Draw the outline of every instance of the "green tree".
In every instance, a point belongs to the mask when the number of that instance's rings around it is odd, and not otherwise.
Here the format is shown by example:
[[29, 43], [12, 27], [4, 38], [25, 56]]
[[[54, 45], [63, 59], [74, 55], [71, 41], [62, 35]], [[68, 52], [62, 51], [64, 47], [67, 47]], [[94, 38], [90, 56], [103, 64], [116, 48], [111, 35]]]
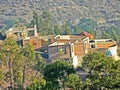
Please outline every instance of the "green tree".
[[102, 37], [103, 39], [107, 39], [111, 37], [109, 34], [104, 31], [102, 31]]
[[[24, 89], [24, 85], [26, 81], [26, 77], [31, 73], [29, 71], [28, 73], [26, 72], [30, 70], [28, 69], [33, 69], [31, 68], [34, 64], [35, 60], [35, 53], [33, 49], [31, 44], [28, 43], [24, 48], [22, 48], [21, 52], [23, 56], [22, 59], [23, 57], [22, 62], [22, 90]], [[30, 78], [31, 78], [31, 77], [30, 76]]]
[[102, 76], [101, 82], [103, 82], [100, 84], [106, 88], [111, 89], [116, 89], [120, 87], [120, 61], [104, 60], [106, 61], [102, 63], [104, 64], [104, 68], [103, 72], [106, 72], [104, 73], [108, 75]]
[[51, 82], [59, 87], [62, 83], [63, 85], [63, 83], [65, 76], [70, 75], [68, 74], [74, 73], [74, 70], [72, 65], [64, 61], [56, 61], [56, 62], [49, 64], [45, 67], [44, 72], [44, 76], [47, 81], [53, 81]]
[[3, 84], [4, 80], [4, 73], [2, 68], [2, 64], [0, 62], [0, 88]]
[[[42, 62], [40, 57], [38, 55], [36, 58], [38, 59], [36, 59], [37, 61], [35, 62], [35, 53], [33, 49], [32, 48], [31, 44], [29, 44], [24, 47], [19, 47], [16, 43], [12, 38], [8, 38], [4, 40], [0, 45], [0, 83], [3, 82], [5, 82], [1, 85], [7, 84], [5, 85], [10, 85], [5, 87], [7, 87], [11, 89], [9, 90], [14, 89], [19, 89], [23, 90], [27, 84], [25, 83], [28, 83], [29, 84], [31, 80], [33, 80], [32, 76], [33, 77], [35, 76], [34, 73], [35, 71], [34, 72], [33, 67], [35, 64], [38, 68], [38, 64], [41, 69], [42, 68], [42, 64], [41, 64]], [[37, 71], [41, 72], [43, 71], [38, 69], [40, 68], [37, 69], [36, 70], [39, 70]]]
[[37, 78], [38, 73], [41, 78], [42, 76], [44, 71], [43, 71], [45, 66], [45, 62], [44, 64], [43, 59], [41, 55], [37, 54], [36, 57], [36, 61], [34, 66], [33, 67], [36, 71], [36, 73], [34, 77], [35, 78]]
[[75, 28], [75, 34], [80, 34], [83, 30], [82, 31], [78, 25], [76, 25]]
[[112, 31], [111, 37], [118, 42], [119, 42], [119, 38], [115, 30], [113, 28]]
[[70, 27], [66, 21], [65, 24], [63, 26], [63, 34], [66, 35], [71, 35], [72, 33], [72, 31]]
[[33, 21], [32, 19], [31, 24], [32, 28], [35, 24], [36, 25], [38, 32], [39, 30], [39, 23], [38, 19], [39, 21], [38, 17], [39, 17], [37, 12], [33, 11]]
[[86, 85], [88, 85], [87, 88], [94, 90], [104, 88], [102, 87], [107, 88], [115, 88], [116, 85], [119, 85], [119, 81], [118, 81], [120, 78], [119, 69], [119, 65], [116, 64], [116, 60], [115, 62], [112, 58], [108, 57], [106, 57], [106, 56], [100, 53], [96, 53], [97, 52], [93, 53], [90, 53], [86, 55], [83, 59], [83, 65], [82, 63], [84, 70], [85, 68], [88, 72], [87, 78], [89, 79], [89, 84]]
[[45, 90], [46, 82], [46, 80], [42, 79], [35, 78], [32, 82], [26, 89], [27, 90]]
[[17, 73], [21, 70], [17, 69], [21, 67], [17, 66], [19, 62], [20, 63], [21, 62], [20, 59], [21, 59], [20, 48], [19, 49], [15, 41], [11, 38], [8, 38], [6, 39], [5, 40], [0, 46], [0, 56], [1, 64], [5, 69], [6, 67], [6, 71], [4, 71], [5, 78], [4, 79], [6, 78], [6, 80], [7, 78], [6, 83], [9, 83], [9, 86], [11, 89], [15, 87], [13, 86], [17, 83], [21, 84], [20, 83], [22, 82], [18, 81], [20, 82], [15, 81], [19, 78], [19, 76], [15, 74]]
[[66, 76], [65, 79], [64, 83], [65, 87], [69, 88], [71, 90], [78, 90], [79, 89], [80, 90], [81, 89], [81, 85], [80, 84], [82, 81], [81, 82], [78, 76], [79, 75], [74, 74], [70, 74]]
[[57, 35], [62, 34], [62, 29], [59, 24], [56, 24], [54, 27], [54, 33]]
[[87, 31], [91, 30], [95, 30], [96, 26], [97, 28], [97, 24], [93, 19], [87, 18], [83, 18], [79, 21], [78, 25], [80, 29], [81, 28], [83, 30]]
[[53, 29], [51, 28], [53, 28], [51, 15], [49, 11], [43, 11], [42, 15], [41, 15], [43, 19], [43, 31], [42, 29], [43, 35], [49, 35], [53, 32], [49, 31]]

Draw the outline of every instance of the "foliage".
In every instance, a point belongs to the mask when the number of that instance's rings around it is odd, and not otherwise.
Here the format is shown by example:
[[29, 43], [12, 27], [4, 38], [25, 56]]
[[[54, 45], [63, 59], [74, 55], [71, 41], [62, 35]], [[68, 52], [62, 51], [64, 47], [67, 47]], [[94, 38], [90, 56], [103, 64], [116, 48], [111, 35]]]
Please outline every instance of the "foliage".
[[115, 27], [109, 27], [109, 28], [103, 31], [102, 32], [102, 38], [111, 38], [115, 40], [116, 42], [117, 40], [117, 42], [120, 46], [120, 38], [118, 30], [120, 30]]
[[68, 24], [68, 22], [64, 22], [66, 23], [62, 26], [63, 30], [63, 34], [65, 35], [69, 35], [73, 33], [72, 32], [71, 28]]
[[72, 73], [74, 73], [74, 71], [73, 66], [65, 61], [61, 60], [59, 61], [57, 61], [53, 63], [47, 65], [44, 70], [44, 78], [48, 81], [52, 81], [53, 84], [57, 87], [59, 87], [62, 83], [63, 85], [64, 79], [67, 75], [68, 75]]
[[53, 21], [51, 15], [49, 11], [44, 11], [43, 10], [42, 15], [39, 15], [35, 12], [33, 12], [33, 20], [31, 22], [31, 26], [36, 25], [37, 27], [37, 29], [41, 36], [42, 35], [52, 35], [56, 34], [54, 35], [62, 34], [69, 35], [67, 34], [72, 34], [72, 32], [71, 28], [68, 24], [68, 22], [64, 22], [66, 23], [62, 26], [64, 27], [62, 27], [58, 24], [53, 25]]
[[108, 57], [105, 56], [100, 53], [96, 53], [96, 52], [94, 53], [90, 53], [86, 55], [83, 59], [83, 68], [87, 70], [88, 72], [87, 78], [89, 79], [89, 85], [87, 85], [87, 87], [93, 90], [93, 89], [97, 90], [96, 89], [104, 87], [105, 88], [115, 88], [119, 87], [119, 81], [120, 77], [119, 70], [119, 65], [116, 64], [117, 61], [114, 61], [112, 58]]
[[81, 30], [81, 28], [77, 25], [76, 24], [75, 28], [74, 32], [75, 30], [75, 34], [81, 34], [79, 33], [85, 30]]
[[72, 90], [75, 90], [80, 88], [80, 81], [79, 77], [75, 74], [70, 74], [66, 76], [65, 79], [64, 83], [65, 87], [67, 87]]
[[5, 29], [9, 29], [10, 28], [14, 26], [12, 25], [14, 25], [16, 21], [11, 19], [9, 20], [5, 20], [4, 22], [6, 26]]
[[45, 62], [44, 64], [43, 59], [41, 55], [37, 54], [36, 57], [36, 62], [34, 66], [32, 67], [36, 70], [36, 74], [34, 78], [36, 78], [39, 73], [41, 75], [38, 77], [41, 77], [44, 71], [43, 70], [45, 66]]
[[0, 55], [1, 65], [5, 67], [3, 68], [6, 68], [6, 71], [4, 71], [4, 79], [8, 79], [5, 81], [8, 82], [10, 86], [8, 87], [13, 88], [14, 84], [20, 84], [21, 83], [20, 79], [19, 81], [17, 81], [19, 77], [19, 75], [17, 73], [20, 71], [17, 69], [21, 69], [18, 64], [21, 64], [20, 60], [21, 58], [20, 50], [17, 46], [16, 42], [11, 38], [7, 38], [9, 39], [5, 39], [5, 40], [0, 46]]
[[110, 35], [104, 31], [102, 31], [102, 37], [103, 39], [107, 39], [110, 38]]
[[86, 18], [82, 18], [79, 22], [78, 26], [83, 30], [87, 31], [91, 30], [95, 30], [95, 29], [97, 25], [97, 23], [93, 20], [89, 18], [88, 19]]
[[[26, 76], [30, 73], [26, 73], [27, 70], [28, 72], [28, 68], [29, 70], [31, 66], [34, 65], [35, 56], [33, 55], [35, 55], [34, 51], [31, 46], [30, 44], [25, 47], [19, 47], [15, 41], [12, 38], [8, 38], [4, 40], [2, 44], [0, 44], [0, 58], [1, 64], [3, 67], [4, 68], [0, 68], [0, 70], [7, 69], [3, 72], [1, 72], [1, 78], [5, 81], [3, 82], [8, 83], [9, 86], [7, 87], [10, 87], [12, 89], [17, 88], [21, 88], [22, 86], [22, 90], [24, 88], [23, 85], [24, 85], [26, 81]], [[5, 76], [3, 77], [2, 78], [2, 73]]]
[[106, 29], [104, 31], [109, 34], [112, 35], [112, 32], [114, 31], [118, 34], [116, 35], [120, 35], [119, 31], [120, 29], [116, 27], [112, 26], [111, 26]]
[[4, 80], [4, 73], [2, 69], [1, 62], [0, 65], [0, 85], [1, 87]]
[[33, 12], [33, 20], [31, 21], [31, 25], [36, 25], [37, 27], [37, 29], [41, 36], [42, 35], [50, 35], [54, 34], [54, 27], [52, 21], [51, 15], [49, 11], [44, 11], [43, 10], [42, 15], [39, 15], [35, 12]]
[[56, 24], [54, 27], [54, 34], [58, 35], [61, 34], [62, 34], [62, 29], [59, 24]]
[[39, 26], [37, 25], [39, 25], [38, 20], [38, 15], [34, 10], [33, 12], [33, 21], [32, 19], [31, 24], [32, 28], [35, 24], [37, 28], [37, 30], [39, 30]]
[[[26, 77], [27, 77], [29, 73], [26, 72], [30, 69], [32, 69], [30, 68], [34, 65], [35, 59], [35, 53], [33, 49], [31, 44], [29, 42], [26, 46], [21, 49], [21, 53], [23, 58], [21, 61], [22, 61], [22, 66], [21, 64], [22, 68], [22, 84], [21, 82], [22, 86], [22, 89], [24, 89], [24, 85], [26, 81]], [[31, 77], [30, 78], [31, 80]]]
[[[73, 66], [65, 61], [59, 60], [61, 61], [57, 61], [53, 63], [47, 65], [44, 70], [44, 75], [46, 80], [54, 80], [58, 81], [58, 79], [62, 80], [65, 76], [71, 74], [69, 73], [74, 73], [74, 71]], [[48, 73], [49, 73], [49, 74], [48, 75]]]
[[17, 46], [16, 42], [11, 38], [6, 38], [0, 45], [0, 86], [4, 85], [3, 84], [3, 82], [10, 86], [5, 86], [13, 89], [19, 89], [24, 90], [26, 85], [26, 89], [29, 90], [58, 90], [62, 89], [77, 90], [89, 90], [108, 89], [115, 89], [120, 87], [120, 61], [114, 61], [111, 57], [107, 57], [104, 55], [100, 53], [95, 52], [89, 53], [83, 57], [83, 59], [82, 68], [88, 73], [86, 76], [86, 81], [84, 82], [83, 83], [75, 73], [73, 66], [65, 61], [61, 60], [56, 61], [48, 64], [45, 66], [45, 62], [44, 64], [42, 57], [39, 54], [35, 55], [35, 53], [33, 49], [32, 48], [31, 44], [26, 45], [28, 46], [22, 47]]
[[46, 85], [46, 80], [42, 79], [35, 78], [31, 84], [25, 89], [28, 90], [44, 90], [44, 89]]

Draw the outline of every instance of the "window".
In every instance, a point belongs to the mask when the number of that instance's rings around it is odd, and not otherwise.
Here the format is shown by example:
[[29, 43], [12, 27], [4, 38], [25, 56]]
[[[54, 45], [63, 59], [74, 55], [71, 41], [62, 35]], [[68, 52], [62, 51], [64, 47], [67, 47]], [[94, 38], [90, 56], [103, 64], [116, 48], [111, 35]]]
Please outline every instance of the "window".
[[92, 43], [91, 48], [95, 48], [95, 44], [93, 44]]
[[28, 30], [28, 37], [34, 36], [34, 30], [30, 30], [29, 32]]
[[59, 46], [58, 49], [59, 54], [65, 54], [66, 53], [65, 46]]

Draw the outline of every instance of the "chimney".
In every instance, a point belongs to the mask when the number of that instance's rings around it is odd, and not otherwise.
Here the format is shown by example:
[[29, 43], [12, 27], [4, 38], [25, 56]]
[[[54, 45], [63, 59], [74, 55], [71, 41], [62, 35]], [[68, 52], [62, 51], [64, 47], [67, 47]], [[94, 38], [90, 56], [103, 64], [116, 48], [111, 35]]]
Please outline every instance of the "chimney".
[[34, 27], [34, 36], [37, 37], [38, 36], [37, 33], [37, 29], [35, 24]]

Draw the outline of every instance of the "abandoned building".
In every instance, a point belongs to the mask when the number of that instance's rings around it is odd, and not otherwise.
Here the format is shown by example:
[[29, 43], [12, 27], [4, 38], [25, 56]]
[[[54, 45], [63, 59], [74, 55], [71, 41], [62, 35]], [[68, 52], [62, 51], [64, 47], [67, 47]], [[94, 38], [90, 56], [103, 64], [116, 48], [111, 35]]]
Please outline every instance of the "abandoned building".
[[35, 24], [33, 28], [27, 28], [22, 26], [11, 28], [6, 32], [6, 36], [7, 38], [10, 37], [14, 38], [14, 39], [17, 43], [19, 45], [24, 46], [28, 43], [31, 43], [33, 48], [33, 49], [37, 49], [37, 48], [41, 47], [41, 40], [39, 36], [38, 38], [36, 26]]

